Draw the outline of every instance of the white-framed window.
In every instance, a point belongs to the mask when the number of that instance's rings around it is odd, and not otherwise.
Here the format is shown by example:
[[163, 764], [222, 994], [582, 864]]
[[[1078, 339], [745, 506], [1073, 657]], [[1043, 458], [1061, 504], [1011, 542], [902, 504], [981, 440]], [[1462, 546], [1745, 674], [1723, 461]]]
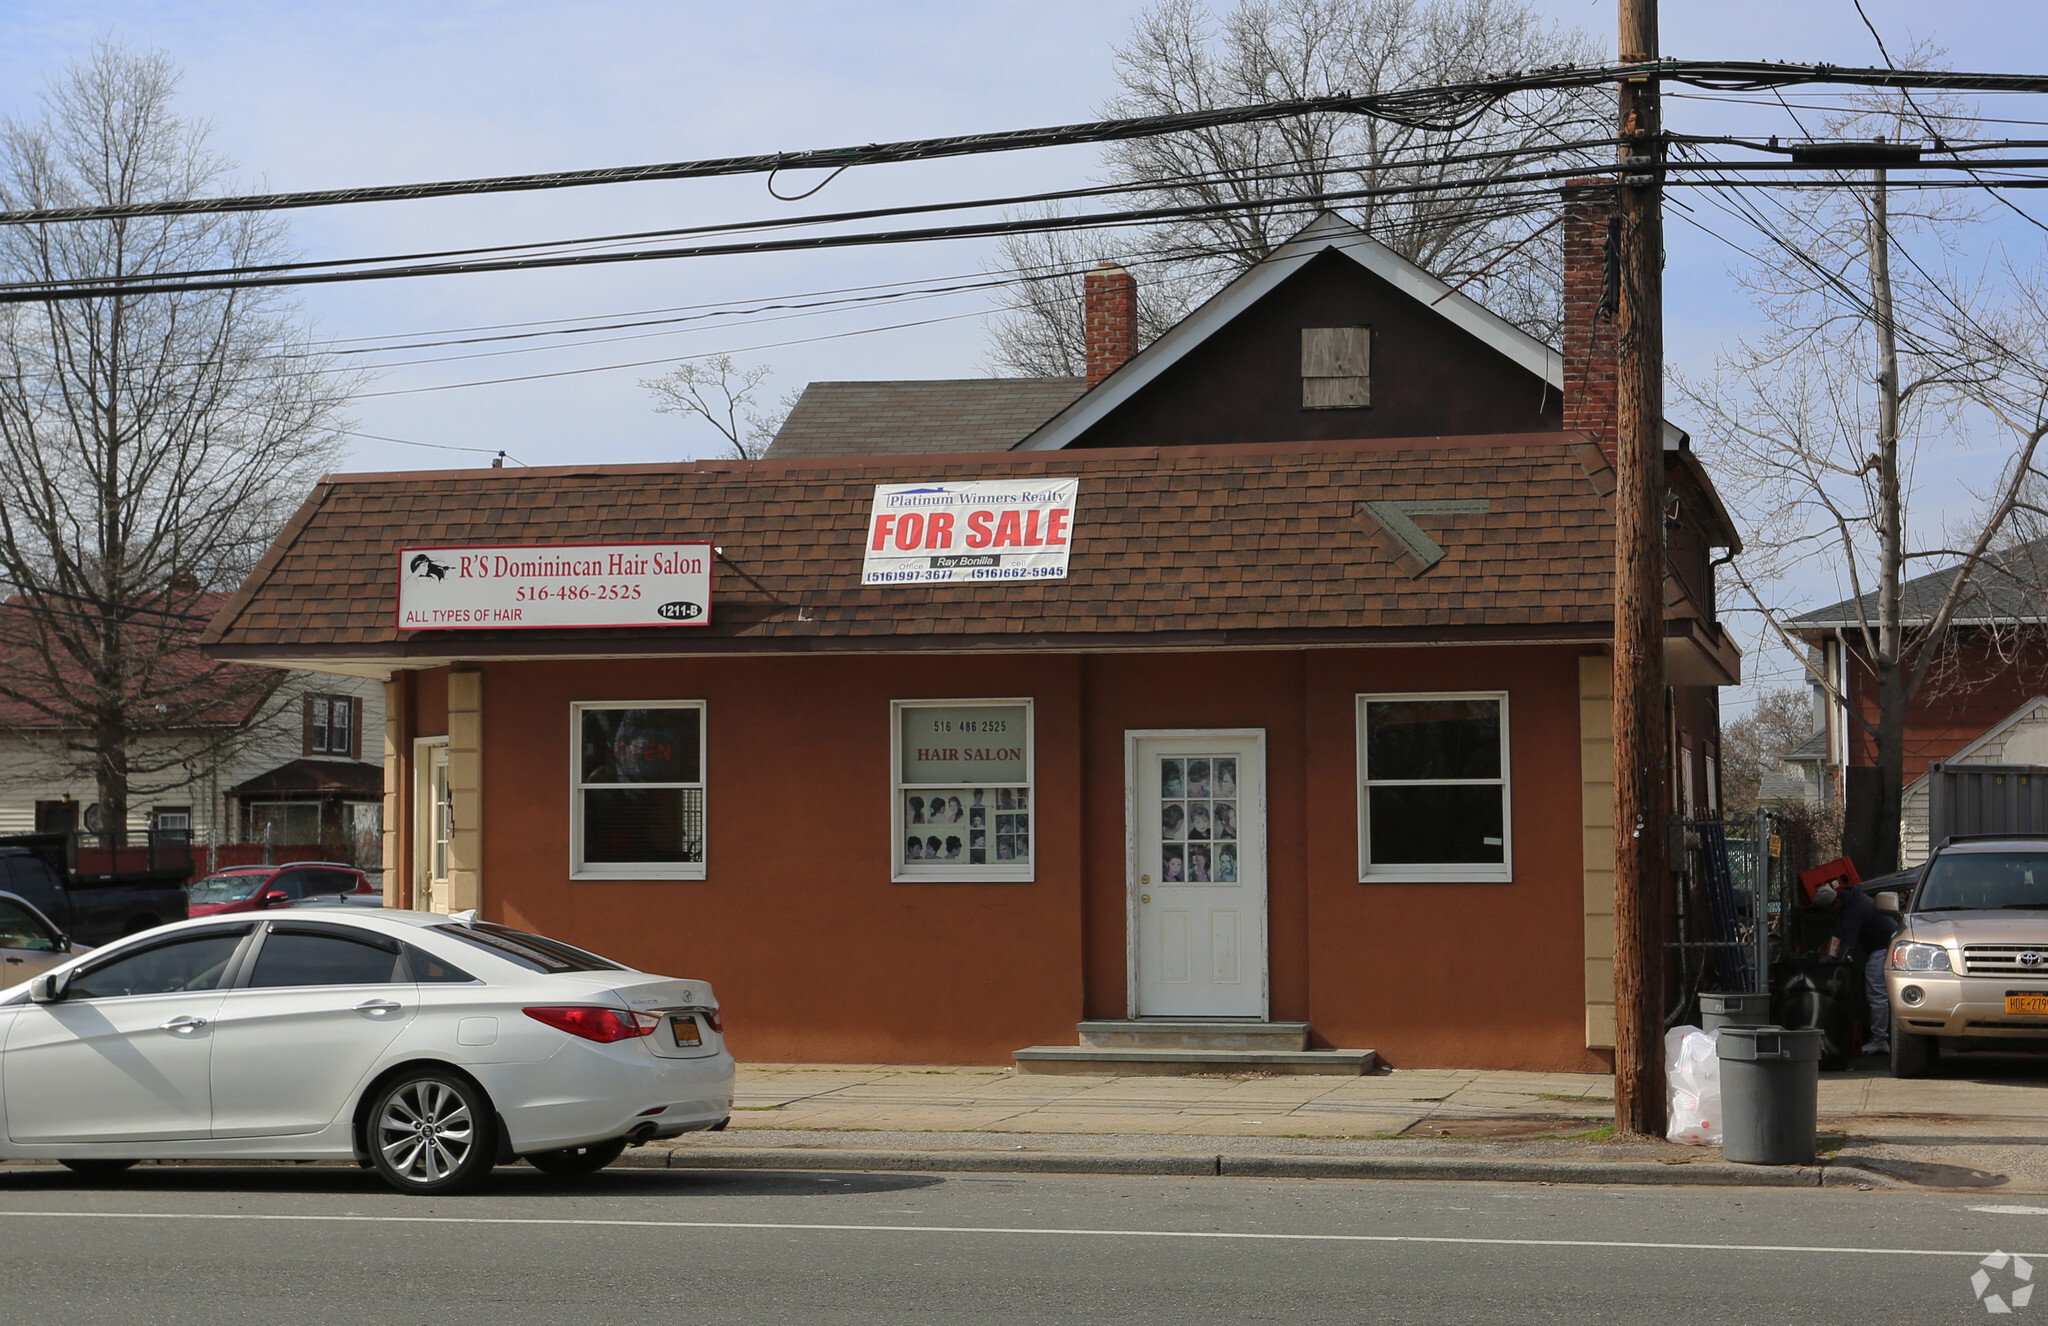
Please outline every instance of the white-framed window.
[[705, 875], [705, 704], [699, 700], [577, 702], [571, 705], [571, 877], [575, 879], [702, 879]]
[[892, 800], [893, 878], [899, 882], [1033, 881], [1036, 842], [1035, 815], [1033, 708], [1030, 699], [892, 701]]
[[304, 699], [304, 753], [308, 755], [322, 754], [353, 757], [359, 754], [358, 708], [354, 697], [343, 695], [306, 695]]
[[1438, 692], [1357, 696], [1358, 800], [1361, 881], [1506, 881], [1512, 878], [1511, 810], [1509, 792], [1508, 696], [1503, 692]]

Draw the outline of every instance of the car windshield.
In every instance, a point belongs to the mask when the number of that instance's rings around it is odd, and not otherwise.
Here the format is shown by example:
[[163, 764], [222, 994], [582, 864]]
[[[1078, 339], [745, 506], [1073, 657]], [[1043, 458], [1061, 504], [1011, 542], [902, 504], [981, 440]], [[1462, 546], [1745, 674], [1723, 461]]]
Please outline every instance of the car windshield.
[[260, 873], [252, 874], [219, 874], [196, 881], [191, 887], [189, 901], [194, 904], [211, 904], [242, 901], [249, 898], [266, 876]]
[[2048, 851], [2014, 851], [2010, 852], [1959, 852], [1942, 854], [1932, 862], [1915, 904], [1915, 911], [1958, 910], [2048, 910]]
[[632, 970], [624, 965], [555, 940], [492, 923], [479, 921], [436, 926], [438, 932], [494, 953], [532, 971], [550, 974], [579, 971]]

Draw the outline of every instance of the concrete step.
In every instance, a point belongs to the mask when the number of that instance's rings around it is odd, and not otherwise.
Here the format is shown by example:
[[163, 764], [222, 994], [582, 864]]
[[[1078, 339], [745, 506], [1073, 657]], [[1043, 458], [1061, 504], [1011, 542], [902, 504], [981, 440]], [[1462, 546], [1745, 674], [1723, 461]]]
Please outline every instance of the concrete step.
[[1374, 1050], [1274, 1050], [1160, 1049], [1086, 1046], [1033, 1046], [1014, 1051], [1013, 1059], [1019, 1074], [1043, 1074], [1141, 1076], [1248, 1073], [1361, 1076], [1377, 1064]]
[[1308, 1048], [1309, 1024], [1305, 1022], [1260, 1022], [1149, 1018], [1145, 1019], [1084, 1021], [1078, 1025], [1079, 1045], [1089, 1048], [1304, 1051]]

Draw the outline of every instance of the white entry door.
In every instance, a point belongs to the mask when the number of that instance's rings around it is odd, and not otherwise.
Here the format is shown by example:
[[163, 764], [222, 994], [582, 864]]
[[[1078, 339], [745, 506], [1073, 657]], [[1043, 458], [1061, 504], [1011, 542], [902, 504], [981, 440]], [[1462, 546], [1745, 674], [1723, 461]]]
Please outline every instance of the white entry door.
[[1133, 1017], [1265, 1019], [1267, 1012], [1267, 952], [1263, 732], [1255, 730], [1127, 733], [1127, 793], [1131, 875]]

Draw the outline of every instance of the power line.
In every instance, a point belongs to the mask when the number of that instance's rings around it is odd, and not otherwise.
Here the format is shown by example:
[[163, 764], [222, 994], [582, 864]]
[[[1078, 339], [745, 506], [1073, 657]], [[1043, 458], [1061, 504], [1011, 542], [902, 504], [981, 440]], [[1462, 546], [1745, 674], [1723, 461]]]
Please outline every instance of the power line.
[[1432, 132], [1452, 132], [1474, 121], [1487, 107], [1519, 91], [1579, 91], [1647, 77], [1730, 91], [1819, 84], [1993, 92], [2048, 92], [2048, 76], [1775, 63], [1660, 60], [1584, 67], [1564, 66], [1454, 84], [1357, 95], [1347, 94], [1151, 116], [1113, 118], [1067, 125], [802, 151], [756, 154], [656, 164], [395, 185], [21, 210], [0, 213], [0, 225], [139, 217], [282, 210], [335, 205], [546, 190], [612, 184], [828, 169], [1140, 139], [1249, 123], [1323, 115], [1360, 114]]

